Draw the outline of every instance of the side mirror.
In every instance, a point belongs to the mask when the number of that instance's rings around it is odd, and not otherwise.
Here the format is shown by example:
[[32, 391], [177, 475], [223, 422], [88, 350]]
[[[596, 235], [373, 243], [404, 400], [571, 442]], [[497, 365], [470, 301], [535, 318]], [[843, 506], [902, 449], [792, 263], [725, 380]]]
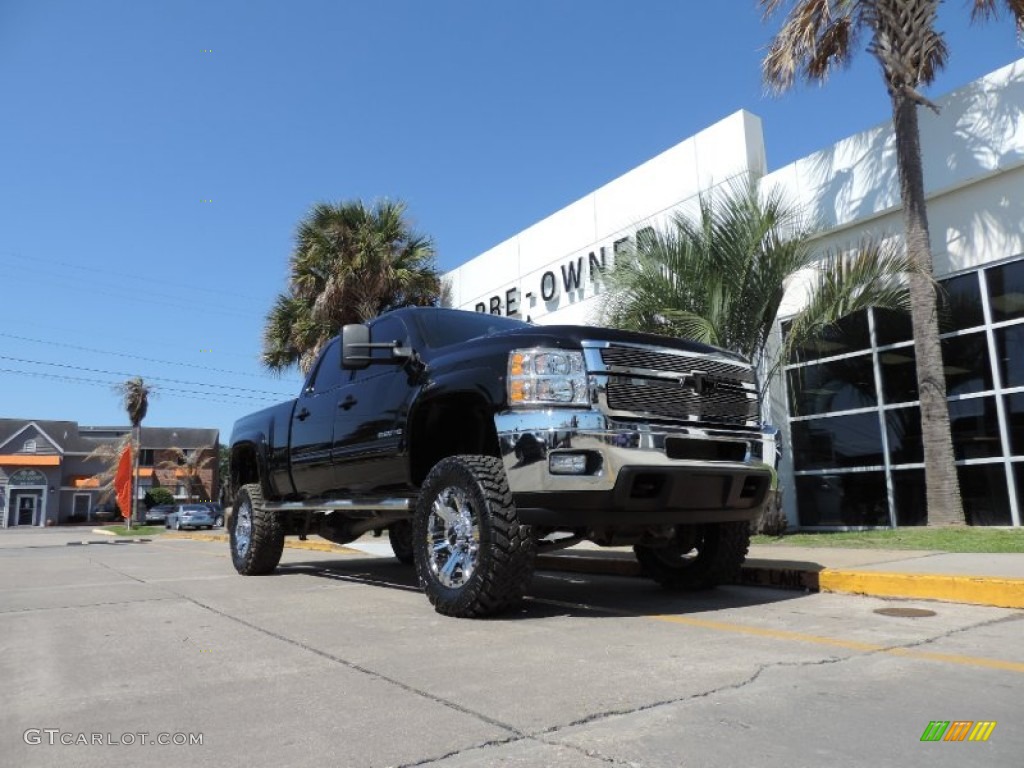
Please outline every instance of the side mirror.
[[341, 361], [341, 367], [348, 370], [363, 369], [370, 365], [371, 359], [369, 352], [370, 333], [367, 324], [348, 324], [343, 327], [341, 337], [342, 350]]

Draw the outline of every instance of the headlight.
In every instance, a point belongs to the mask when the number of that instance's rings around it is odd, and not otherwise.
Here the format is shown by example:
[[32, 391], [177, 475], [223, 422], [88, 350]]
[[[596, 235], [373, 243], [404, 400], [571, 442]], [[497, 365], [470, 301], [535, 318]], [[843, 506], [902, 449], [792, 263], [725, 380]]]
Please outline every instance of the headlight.
[[542, 349], [514, 350], [509, 354], [507, 385], [509, 402], [511, 406], [562, 404], [587, 405], [589, 401], [586, 371], [582, 351]]

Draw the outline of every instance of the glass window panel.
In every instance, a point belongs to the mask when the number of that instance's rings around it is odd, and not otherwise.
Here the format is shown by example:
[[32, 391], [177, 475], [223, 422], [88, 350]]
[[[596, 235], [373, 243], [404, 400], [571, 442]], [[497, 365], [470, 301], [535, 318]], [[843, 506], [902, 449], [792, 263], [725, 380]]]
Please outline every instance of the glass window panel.
[[797, 503], [800, 526], [889, 526], [886, 486], [884, 472], [873, 472], [832, 474], [819, 476], [796, 476]]
[[887, 410], [885, 414], [890, 454], [890, 460], [892, 464], [923, 463], [923, 451], [920, 409], [916, 406], [909, 407]]
[[983, 397], [949, 402], [951, 431], [956, 460], [996, 457], [1002, 454], [997, 415], [994, 397]]
[[995, 329], [995, 336], [998, 360], [1003, 386], [1008, 387], [1024, 386], [1024, 324]]
[[875, 321], [875, 332], [877, 344], [881, 346], [889, 344], [913, 340], [913, 334], [910, 313], [874, 308], [873, 310]]
[[906, 526], [925, 525], [927, 521], [927, 510], [926, 491], [924, 469], [906, 469], [892, 472], [892, 479], [897, 520], [897, 526]]
[[1006, 475], [1002, 464], [965, 466], [957, 467], [964, 509], [967, 523], [971, 525], [1011, 525], [1012, 520], [1009, 507], [1009, 500]]
[[307, 391], [315, 393], [326, 392], [338, 386], [341, 382], [343, 373], [340, 366], [341, 350], [340, 339], [336, 338], [330, 341], [326, 350], [320, 358], [319, 363], [311, 378]]
[[[825, 329], [818, 337], [795, 349], [789, 362], [802, 362], [870, 349], [870, 338], [866, 310], [861, 310], [841, 319], [835, 324]], [[788, 333], [791, 323], [787, 322], [782, 325], [784, 335]]]
[[884, 400], [888, 404], [918, 400], [915, 350], [912, 346], [907, 346], [878, 352], [882, 379]]
[[877, 405], [871, 355], [867, 354], [825, 363], [819, 363], [789, 370], [788, 375], [791, 415], [797, 416], [867, 407]]
[[978, 272], [971, 273], [940, 281], [941, 289], [938, 294], [940, 332], [949, 332], [984, 325], [983, 310], [981, 300]]
[[992, 377], [985, 332], [979, 332], [967, 335], [943, 339], [941, 343], [948, 395], [963, 394], [992, 389]]
[[1024, 317], [1024, 261], [1017, 261], [1012, 263], [990, 268], [986, 272], [986, 277], [993, 320], [997, 322], [1019, 317]]
[[1012, 470], [1015, 475], [1017, 501], [1019, 513], [1024, 517], [1024, 463], [1020, 462], [1015, 462], [1012, 466]]
[[1005, 396], [1004, 402], [1006, 408], [1011, 455], [1024, 455], [1024, 393], [1016, 393]]
[[883, 464], [880, 428], [877, 412], [791, 422], [791, 432], [794, 456], [794, 465], [796, 470], [817, 469], [827, 469], [835, 467], [874, 466]]

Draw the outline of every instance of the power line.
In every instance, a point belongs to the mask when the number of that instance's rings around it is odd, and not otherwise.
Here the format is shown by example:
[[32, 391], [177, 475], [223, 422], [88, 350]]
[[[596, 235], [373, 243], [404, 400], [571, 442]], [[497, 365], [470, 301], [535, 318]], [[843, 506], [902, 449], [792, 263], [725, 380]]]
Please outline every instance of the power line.
[[[0, 355], [0, 359], [23, 363], [63, 368], [107, 375], [130, 377], [136, 375], [131, 373], [92, 368], [63, 363], [57, 363]], [[183, 380], [155, 375], [149, 375], [148, 378], [158, 381], [162, 381], [193, 386], [210, 387], [254, 393], [262, 396], [271, 395], [278, 397], [289, 397], [284, 393], [273, 392], [266, 390], [259, 390], [220, 384]], [[213, 393], [217, 394], [229, 394], [227, 393]], [[265, 397], [259, 399], [271, 399]]]
[[43, 344], [99, 354], [103, 354], [144, 361], [157, 364], [192, 368], [207, 371], [259, 378], [275, 378], [269, 374], [256, 374], [249, 372], [238, 371], [182, 362], [171, 362], [124, 352], [104, 350], [44, 339], [31, 338], [9, 333], [0, 332], [0, 336], [27, 342]]
[[[172, 296], [166, 297], [154, 294], [151, 286], [145, 294], [132, 292], [126, 289], [120, 290], [105, 281], [96, 281], [88, 289], [91, 295], [104, 295], [120, 301], [130, 301], [148, 306], [161, 306], [181, 311], [204, 312], [216, 314], [226, 317], [251, 319], [264, 316], [259, 311], [224, 306], [204, 300], [197, 302], [193, 296], [176, 299]], [[36, 267], [31, 275], [23, 275], [16, 272], [6, 272], [5, 279], [9, 282], [20, 279], [33, 285], [38, 277], [45, 276], [50, 284], [60, 283], [67, 287], [81, 288], [81, 279], [42, 268]]]
[[[69, 344], [74, 340], [72, 334], [88, 337], [82, 343], [92, 343], [95, 333], [88, 330], [88, 324], [70, 327], [65, 323], [55, 325], [42, 322], [33, 316], [29, 322], [24, 316], [2, 316], [0, 320], [0, 328], [7, 327], [10, 332], [21, 332], [45, 335], [49, 333], [49, 338], [56, 337]], [[123, 327], [112, 328], [108, 326], [101, 329], [103, 342], [112, 344], [121, 349], [136, 349], [145, 348], [153, 343], [152, 334], [145, 338], [127, 335], [123, 331]], [[161, 353], [170, 354], [179, 354], [182, 347], [187, 347], [189, 353], [194, 353], [199, 346], [194, 339], [194, 334], [175, 334], [169, 337], [163, 335], [160, 340]], [[259, 355], [253, 353], [245, 354], [229, 351], [233, 346], [220, 346], [216, 353], [217, 358], [233, 358], [244, 360], [246, 364], [252, 365], [258, 363]], [[267, 371], [257, 374], [263, 377], [273, 379], [279, 379], [281, 375]], [[146, 331], [145, 326], [132, 325], [132, 329], [142, 332]], [[8, 306], [0, 306], [0, 310], [8, 309]], [[16, 331], [19, 327], [24, 330]]]
[[[153, 279], [148, 276], [126, 272], [122, 270], [111, 270], [93, 266], [85, 266], [54, 259], [35, 256], [25, 256], [18, 252], [6, 251], [1, 256], [5, 258], [12, 258], [30, 262], [34, 265], [41, 263], [54, 265], [91, 273], [103, 274], [140, 281], [149, 285], [153, 285]], [[190, 293], [198, 291], [215, 295], [221, 297], [227, 296], [250, 301], [262, 301], [259, 298], [233, 292], [229, 294], [225, 291], [171, 281], [161, 278], [159, 285], [167, 285], [185, 289]]]
[[[53, 380], [78, 383], [96, 386], [115, 387], [122, 382], [116, 381], [109, 381], [72, 376], [64, 374], [56, 374], [4, 368], [0, 368], [0, 373], [7, 373]], [[169, 393], [174, 397], [231, 405], [240, 405], [239, 401], [223, 400], [211, 397], [209, 393], [205, 393], [168, 387], [162, 387], [158, 390], [158, 394]], [[265, 399], [261, 398], [248, 397], [225, 394], [224, 396], [239, 398], [243, 400], [259, 401]]]

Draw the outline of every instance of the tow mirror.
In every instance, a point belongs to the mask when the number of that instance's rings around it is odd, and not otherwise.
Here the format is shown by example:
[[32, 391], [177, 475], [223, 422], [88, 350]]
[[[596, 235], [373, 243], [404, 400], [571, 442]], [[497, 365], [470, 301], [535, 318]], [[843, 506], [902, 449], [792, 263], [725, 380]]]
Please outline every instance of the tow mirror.
[[[403, 347], [398, 340], [372, 343], [370, 339], [370, 328], [366, 325], [358, 324], [343, 325], [342, 334], [342, 347], [341, 368], [346, 369], [363, 369], [374, 363], [401, 363], [411, 359], [416, 355], [410, 347]], [[373, 350], [386, 350], [391, 355], [383, 356], [373, 356]]]
[[369, 327], [364, 324], [345, 324], [342, 330], [342, 344], [341, 367], [345, 369], [363, 369], [369, 366], [371, 362], [370, 352], [370, 336]]

